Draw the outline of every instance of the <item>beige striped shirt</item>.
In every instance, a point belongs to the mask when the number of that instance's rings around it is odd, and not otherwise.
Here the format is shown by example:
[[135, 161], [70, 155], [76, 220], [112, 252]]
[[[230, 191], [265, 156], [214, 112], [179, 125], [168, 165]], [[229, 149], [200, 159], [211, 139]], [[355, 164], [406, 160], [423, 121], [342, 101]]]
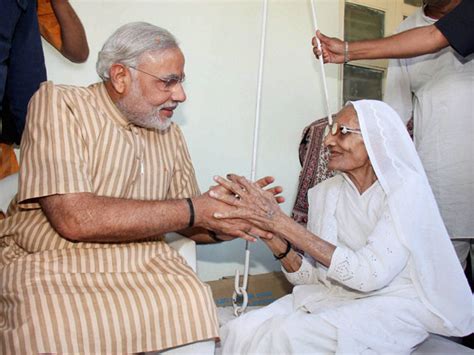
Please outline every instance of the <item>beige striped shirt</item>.
[[216, 312], [209, 288], [201, 282], [181, 257], [157, 237], [140, 243], [111, 244], [95, 243], [72, 243], [57, 234], [38, 205], [36, 198], [56, 194], [90, 192], [101, 196], [145, 200], [175, 199], [197, 195], [199, 191], [190, 157], [181, 130], [174, 124], [165, 132], [137, 127], [127, 121], [113, 103], [102, 83], [86, 88], [54, 85], [48, 82], [43, 84], [30, 102], [26, 128], [22, 139], [19, 193], [9, 210], [9, 217], [0, 222], [0, 353], [72, 352], [77, 353], [127, 353], [159, 350], [218, 336]]

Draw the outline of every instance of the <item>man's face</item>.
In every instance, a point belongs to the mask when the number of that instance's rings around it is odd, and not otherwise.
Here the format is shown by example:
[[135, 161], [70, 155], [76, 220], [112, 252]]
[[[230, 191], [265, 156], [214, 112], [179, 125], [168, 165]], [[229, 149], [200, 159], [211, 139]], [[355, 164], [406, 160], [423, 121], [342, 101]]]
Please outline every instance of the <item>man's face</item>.
[[142, 127], [164, 130], [168, 128], [171, 123], [171, 119], [174, 110], [181, 102], [185, 101], [186, 97], [184, 90], [180, 81], [184, 76], [184, 57], [179, 48], [173, 48], [157, 53], [145, 53], [140, 59], [135, 68], [128, 67], [132, 78], [131, 84], [124, 96], [117, 103], [118, 107], [131, 123], [135, 124]]

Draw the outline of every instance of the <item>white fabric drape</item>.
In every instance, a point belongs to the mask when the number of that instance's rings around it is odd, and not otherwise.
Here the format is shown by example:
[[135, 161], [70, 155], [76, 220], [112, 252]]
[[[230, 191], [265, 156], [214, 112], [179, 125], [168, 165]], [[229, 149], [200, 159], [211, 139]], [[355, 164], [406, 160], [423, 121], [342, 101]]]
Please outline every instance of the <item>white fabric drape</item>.
[[387, 196], [387, 201], [399, 238], [411, 252], [410, 260], [413, 264], [412, 277], [420, 297], [427, 307], [443, 319], [446, 333], [453, 335], [463, 335], [471, 333], [474, 328], [472, 295], [442, 220], [422, 165], [404, 125], [394, 110], [384, 102], [369, 100], [352, 102], [357, 112], [360, 126], [370, 160], [380, 183]]

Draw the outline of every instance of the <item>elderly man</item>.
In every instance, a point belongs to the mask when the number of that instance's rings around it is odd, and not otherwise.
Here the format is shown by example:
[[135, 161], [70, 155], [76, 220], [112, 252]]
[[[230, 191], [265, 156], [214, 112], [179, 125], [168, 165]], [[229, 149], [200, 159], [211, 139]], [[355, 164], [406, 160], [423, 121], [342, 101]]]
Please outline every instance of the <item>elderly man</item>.
[[[21, 146], [22, 160], [18, 195], [9, 211], [9, 217], [0, 224], [0, 321], [2, 353], [131, 353], [163, 350], [193, 343], [203, 346], [192, 352], [213, 352], [214, 341], [218, 336], [218, 325], [210, 289], [200, 281], [183, 259], [162, 240], [163, 232], [180, 231], [198, 242], [208, 243], [240, 237], [251, 239], [245, 232], [260, 235], [261, 231], [238, 219], [223, 223], [211, 217], [216, 209], [228, 210], [227, 205], [199, 193], [191, 160], [181, 131], [171, 120], [174, 111], [186, 98], [182, 83], [184, 76], [184, 57], [174, 38], [168, 31], [146, 23], [131, 23], [120, 28], [108, 39], [99, 55], [97, 70], [104, 82], [86, 87], [57, 86], [49, 82], [43, 84], [30, 103], [27, 123]], [[269, 178], [261, 180], [261, 186], [270, 182]]]

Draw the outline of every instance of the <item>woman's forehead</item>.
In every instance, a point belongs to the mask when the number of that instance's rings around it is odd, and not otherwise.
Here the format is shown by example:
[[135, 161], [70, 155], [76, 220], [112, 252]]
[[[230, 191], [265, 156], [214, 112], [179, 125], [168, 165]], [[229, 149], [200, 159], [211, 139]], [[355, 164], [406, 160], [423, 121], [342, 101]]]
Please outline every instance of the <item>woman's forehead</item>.
[[352, 105], [348, 105], [344, 107], [337, 113], [336, 117], [336, 121], [340, 124], [351, 125], [354, 127], [359, 127], [357, 113], [353, 106]]

